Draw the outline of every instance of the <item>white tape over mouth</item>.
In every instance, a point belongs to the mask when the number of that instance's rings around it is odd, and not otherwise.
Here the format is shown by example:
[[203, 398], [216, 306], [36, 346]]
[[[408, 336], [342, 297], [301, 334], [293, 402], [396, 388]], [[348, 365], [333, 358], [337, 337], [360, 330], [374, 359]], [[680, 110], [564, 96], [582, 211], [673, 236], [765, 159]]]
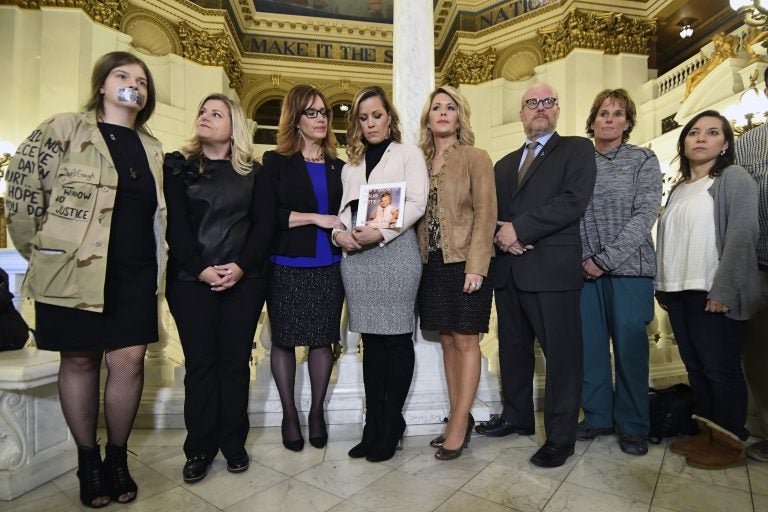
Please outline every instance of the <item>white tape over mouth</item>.
[[142, 106], [144, 102], [144, 99], [141, 95], [137, 89], [131, 88], [119, 88], [117, 92], [118, 101], [137, 104], [137, 105]]

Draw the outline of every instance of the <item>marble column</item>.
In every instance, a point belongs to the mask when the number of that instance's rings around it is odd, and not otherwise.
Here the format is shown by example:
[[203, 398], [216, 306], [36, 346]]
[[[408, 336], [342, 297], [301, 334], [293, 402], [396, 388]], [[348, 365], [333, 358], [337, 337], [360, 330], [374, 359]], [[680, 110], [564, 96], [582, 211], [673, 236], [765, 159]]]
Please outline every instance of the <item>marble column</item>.
[[418, 140], [419, 126], [419, 117], [426, 97], [434, 89], [434, 65], [433, 4], [432, 0], [394, 0], [393, 89], [393, 100], [399, 112], [404, 142], [415, 144]]

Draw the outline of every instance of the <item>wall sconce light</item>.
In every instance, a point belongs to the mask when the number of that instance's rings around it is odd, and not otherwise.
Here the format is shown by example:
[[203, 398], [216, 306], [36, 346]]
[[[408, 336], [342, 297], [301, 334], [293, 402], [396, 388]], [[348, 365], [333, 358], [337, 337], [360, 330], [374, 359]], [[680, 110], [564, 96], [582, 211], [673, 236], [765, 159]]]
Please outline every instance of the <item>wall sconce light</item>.
[[737, 12], [744, 18], [744, 22], [750, 26], [759, 27], [764, 31], [768, 30], [766, 26], [768, 19], [768, 6], [763, 6], [763, 0], [730, 0], [730, 7]]
[[696, 20], [689, 18], [684, 18], [678, 22], [678, 26], [681, 26], [679, 34], [682, 39], [686, 39], [692, 36], [694, 32], [692, 25]]

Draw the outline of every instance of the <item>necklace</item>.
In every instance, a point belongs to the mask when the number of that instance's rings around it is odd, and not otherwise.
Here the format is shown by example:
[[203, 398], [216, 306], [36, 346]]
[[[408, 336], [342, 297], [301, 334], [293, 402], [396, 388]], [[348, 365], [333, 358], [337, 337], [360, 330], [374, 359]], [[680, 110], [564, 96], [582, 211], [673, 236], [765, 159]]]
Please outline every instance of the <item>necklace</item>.
[[604, 158], [610, 162], [613, 162], [617, 156], [620, 150], [623, 146], [623, 144], [620, 144], [620, 145], [604, 154], [599, 151], [596, 148], [594, 152]]
[[116, 148], [122, 157], [124, 161], [128, 164], [128, 176], [130, 180], [134, 181], [138, 180], [140, 176], [137, 170], [134, 169], [132, 162], [128, 159], [126, 154], [123, 150], [115, 134], [110, 131], [108, 133], [110, 140], [114, 141], [117, 144], [111, 145]]
[[321, 150], [316, 157], [312, 157], [304, 155], [303, 154], [305, 161], [306, 161], [314, 163], [318, 163], [326, 161], [325, 160], [325, 156]]

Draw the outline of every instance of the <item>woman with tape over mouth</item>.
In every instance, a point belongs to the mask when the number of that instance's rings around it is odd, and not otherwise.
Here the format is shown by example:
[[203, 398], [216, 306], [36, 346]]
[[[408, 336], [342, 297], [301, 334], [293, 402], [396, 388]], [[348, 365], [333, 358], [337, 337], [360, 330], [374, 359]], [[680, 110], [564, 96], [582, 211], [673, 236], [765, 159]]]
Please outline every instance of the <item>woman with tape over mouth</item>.
[[[59, 114], [43, 122], [20, 146], [9, 168], [8, 229], [16, 248], [30, 262], [23, 286], [24, 295], [35, 300], [37, 348], [61, 352], [58, 387], [63, 414], [78, 447], [80, 498], [83, 504], [96, 509], [113, 501], [125, 503], [135, 500], [138, 489], [127, 468], [127, 443], [142, 394], [144, 359], [147, 344], [158, 341], [157, 296], [166, 263], [165, 244], [166, 211], [162, 191], [162, 147], [145, 127], [155, 108], [155, 88], [151, 73], [144, 62], [130, 53], [118, 51], [103, 55], [93, 66], [91, 90], [84, 112]], [[107, 439], [103, 463], [96, 437], [100, 400], [100, 370], [102, 358], [106, 360], [107, 374], [104, 389], [104, 404]]]

